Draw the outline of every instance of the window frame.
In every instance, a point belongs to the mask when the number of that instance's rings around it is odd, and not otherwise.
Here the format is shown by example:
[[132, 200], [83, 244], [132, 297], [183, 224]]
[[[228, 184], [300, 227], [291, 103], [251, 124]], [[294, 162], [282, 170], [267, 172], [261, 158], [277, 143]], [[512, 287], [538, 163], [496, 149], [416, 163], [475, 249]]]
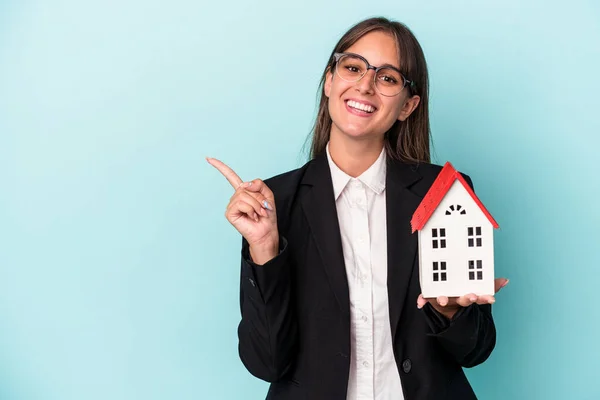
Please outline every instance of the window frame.
[[447, 282], [447, 262], [445, 261], [433, 261], [433, 282]]

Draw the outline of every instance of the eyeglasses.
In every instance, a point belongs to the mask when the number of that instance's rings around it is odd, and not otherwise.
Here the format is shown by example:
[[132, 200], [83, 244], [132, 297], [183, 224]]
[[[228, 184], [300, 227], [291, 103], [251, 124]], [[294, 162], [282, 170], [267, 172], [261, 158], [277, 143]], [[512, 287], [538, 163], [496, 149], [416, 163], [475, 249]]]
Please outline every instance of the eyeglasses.
[[343, 80], [349, 82], [356, 82], [363, 78], [371, 68], [375, 71], [374, 81], [377, 91], [384, 96], [391, 97], [398, 95], [408, 84], [412, 90], [414, 87], [414, 82], [407, 79], [404, 76], [397, 68], [389, 65], [378, 67], [372, 65], [363, 57], [357, 54], [351, 53], [334, 53], [335, 69], [337, 75]]

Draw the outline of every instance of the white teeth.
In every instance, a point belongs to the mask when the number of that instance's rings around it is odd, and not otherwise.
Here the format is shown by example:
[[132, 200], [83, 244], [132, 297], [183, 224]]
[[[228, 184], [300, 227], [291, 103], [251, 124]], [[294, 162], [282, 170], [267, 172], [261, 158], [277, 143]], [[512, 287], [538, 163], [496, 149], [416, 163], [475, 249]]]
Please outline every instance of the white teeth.
[[369, 105], [362, 104], [352, 100], [349, 100], [347, 103], [350, 107], [363, 111], [370, 113], [374, 112], [375, 110], [375, 108]]

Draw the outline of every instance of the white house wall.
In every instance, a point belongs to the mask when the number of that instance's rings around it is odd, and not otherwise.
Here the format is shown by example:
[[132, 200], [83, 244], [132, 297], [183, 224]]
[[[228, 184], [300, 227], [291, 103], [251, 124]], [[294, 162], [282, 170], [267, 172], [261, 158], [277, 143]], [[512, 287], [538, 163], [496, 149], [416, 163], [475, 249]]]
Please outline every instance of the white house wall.
[[[419, 234], [420, 279], [422, 291], [425, 297], [450, 296], [461, 296], [469, 293], [484, 294], [493, 294], [494, 287], [493, 248], [493, 227], [489, 221], [459, 181], [455, 181], [438, 207]], [[468, 276], [468, 260], [482, 260], [483, 280], [469, 281]], [[446, 248], [432, 249], [432, 228], [446, 229]], [[468, 247], [468, 226], [473, 227], [481, 227], [482, 247]], [[433, 281], [433, 261], [446, 261], [446, 271], [437, 270], [446, 273], [446, 281]], [[456, 211], [457, 205], [461, 205], [461, 211], [466, 209], [466, 214], [461, 216], [460, 211]], [[451, 215], [445, 215], [452, 204], [455, 208]]]

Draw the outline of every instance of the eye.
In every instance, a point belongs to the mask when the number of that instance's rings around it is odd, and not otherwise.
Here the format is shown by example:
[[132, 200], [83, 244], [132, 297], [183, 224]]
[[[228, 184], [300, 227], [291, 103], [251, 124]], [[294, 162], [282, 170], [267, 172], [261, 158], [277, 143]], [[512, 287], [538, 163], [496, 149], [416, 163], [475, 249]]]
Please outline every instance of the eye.
[[394, 77], [387, 75], [382, 75], [381, 77], [380, 75], [380, 80], [384, 81], [385, 83], [392, 84], [397, 84], [398, 82]]
[[356, 73], [360, 73], [361, 70], [359, 66], [353, 65], [346, 65], [345, 67], [348, 71]]

